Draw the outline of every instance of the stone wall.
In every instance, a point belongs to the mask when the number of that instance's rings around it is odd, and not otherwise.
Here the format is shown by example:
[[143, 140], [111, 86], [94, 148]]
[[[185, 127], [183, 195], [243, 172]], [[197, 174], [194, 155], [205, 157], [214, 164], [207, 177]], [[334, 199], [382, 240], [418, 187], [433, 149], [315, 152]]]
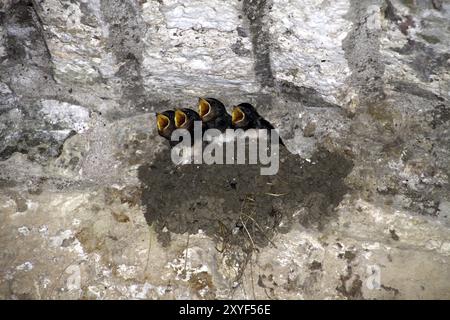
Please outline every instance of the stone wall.
[[[304, 298], [367, 299], [450, 298], [450, 160], [450, 6], [447, 1], [357, 0], [195, 0], [191, 1], [171, 0], [2, 0], [0, 10], [0, 297], [5, 299], [214, 298], [300, 299]], [[229, 106], [245, 101], [253, 103], [279, 130], [289, 150], [281, 177], [267, 190], [266, 180], [253, 180], [246, 171], [176, 169], [167, 159], [168, 147], [156, 133], [153, 112], [176, 107], [195, 107], [199, 96], [214, 96]], [[213, 178], [218, 191], [201, 193], [202, 181]], [[222, 185], [219, 176], [234, 180], [228, 185]], [[157, 208], [171, 209], [165, 218]], [[186, 188], [189, 181], [198, 181], [192, 189]], [[255, 189], [241, 187], [251, 182], [256, 184]], [[197, 218], [214, 220], [202, 224]], [[283, 176], [291, 183], [283, 187]], [[272, 192], [278, 187], [286, 192]]]

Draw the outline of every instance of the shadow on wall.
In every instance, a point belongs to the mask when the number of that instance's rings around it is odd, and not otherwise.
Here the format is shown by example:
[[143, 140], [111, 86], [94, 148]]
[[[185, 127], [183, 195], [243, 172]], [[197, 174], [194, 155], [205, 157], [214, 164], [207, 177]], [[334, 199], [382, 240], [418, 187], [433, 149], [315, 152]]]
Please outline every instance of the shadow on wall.
[[353, 166], [351, 161], [338, 154], [320, 150], [308, 162], [281, 147], [280, 152], [280, 167], [278, 173], [272, 176], [261, 176], [259, 165], [190, 165], [175, 166], [170, 159], [170, 151], [165, 149], [159, 153], [152, 164], [143, 164], [137, 172], [142, 185], [141, 203], [146, 207], [145, 216], [147, 223], [154, 226], [160, 241], [167, 246], [170, 242], [170, 232], [196, 234], [200, 230], [222, 243], [235, 244], [251, 243], [260, 246], [266, 246], [276, 232], [288, 232], [294, 223], [321, 228], [332, 218], [334, 209], [342, 199], [348, 189], [344, 182], [345, 177], [349, 174]]

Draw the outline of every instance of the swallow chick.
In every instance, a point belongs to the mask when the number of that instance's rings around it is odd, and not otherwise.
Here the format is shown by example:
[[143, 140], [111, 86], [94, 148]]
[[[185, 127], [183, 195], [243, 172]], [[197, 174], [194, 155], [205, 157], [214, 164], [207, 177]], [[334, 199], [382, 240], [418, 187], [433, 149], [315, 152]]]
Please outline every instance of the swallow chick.
[[[233, 107], [232, 112], [232, 125], [237, 129], [241, 129], [245, 130], [250, 129], [263, 129], [270, 130], [275, 129], [271, 123], [265, 119], [256, 111], [255, 107], [248, 103], [242, 103]], [[284, 146], [283, 140], [279, 136], [279, 143]]]
[[225, 107], [223, 103], [218, 100], [214, 98], [199, 98], [198, 107], [198, 112], [202, 120], [205, 125], [205, 129], [210, 129], [214, 128], [219, 130], [222, 132], [229, 128], [232, 128], [232, 118], [227, 112]]
[[175, 124], [175, 111], [171, 110], [167, 110], [165, 111], [160, 113], [156, 112], [156, 122], [157, 126], [158, 134], [163, 137], [169, 141], [170, 146], [174, 146], [179, 142], [175, 141], [171, 141], [171, 136], [173, 131], [176, 129]]
[[[187, 108], [184, 108], [180, 109], [176, 109], [175, 112], [174, 120], [175, 128], [178, 129], [184, 129], [188, 130], [191, 135], [191, 144], [194, 144], [194, 122], [197, 121], [201, 121], [201, 118], [199, 114], [193, 110]], [[202, 136], [203, 134], [204, 128], [204, 124], [202, 124]]]

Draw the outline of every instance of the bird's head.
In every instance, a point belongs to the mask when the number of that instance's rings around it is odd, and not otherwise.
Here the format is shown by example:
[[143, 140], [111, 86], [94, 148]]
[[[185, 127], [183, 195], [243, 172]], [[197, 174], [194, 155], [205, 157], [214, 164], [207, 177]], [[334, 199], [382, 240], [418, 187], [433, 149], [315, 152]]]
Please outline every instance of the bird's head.
[[212, 119], [213, 115], [213, 111], [211, 105], [208, 101], [208, 100], [203, 98], [199, 98], [198, 107], [198, 112], [200, 116], [203, 121], [208, 121]]
[[185, 112], [184, 111], [180, 109], [176, 109], [175, 112], [175, 127], [178, 128], [184, 128], [186, 125], [188, 121], [188, 118]]
[[247, 103], [242, 103], [238, 105], [233, 107], [232, 112], [232, 121], [233, 125], [237, 128], [243, 128], [248, 126], [250, 122], [258, 116], [258, 115], [255, 108], [251, 105]]
[[223, 103], [220, 101], [214, 98], [199, 98], [198, 108], [198, 112], [202, 120], [202, 121], [206, 122], [214, 120], [218, 117], [226, 113], [226, 109]]
[[175, 112], [171, 110], [167, 110], [165, 111], [160, 113], [156, 113], [156, 123], [159, 135], [169, 138], [175, 128], [174, 124]]
[[169, 126], [170, 122], [170, 120], [167, 116], [160, 113], [158, 113], [156, 114], [157, 120], [157, 125], [158, 131], [162, 131]]
[[198, 113], [190, 109], [184, 108], [180, 109], [176, 109], [175, 112], [175, 120], [174, 118], [175, 126], [176, 128], [185, 129], [190, 129], [193, 125], [195, 120], [196, 121], [201, 121], [201, 119]]

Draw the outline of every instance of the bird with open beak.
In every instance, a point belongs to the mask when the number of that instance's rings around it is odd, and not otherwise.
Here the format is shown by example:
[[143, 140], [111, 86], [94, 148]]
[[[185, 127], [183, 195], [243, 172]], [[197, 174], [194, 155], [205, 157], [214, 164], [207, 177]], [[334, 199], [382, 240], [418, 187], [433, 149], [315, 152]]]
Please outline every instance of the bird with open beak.
[[[196, 111], [186, 108], [175, 109], [175, 118], [174, 116], [175, 121], [174, 121], [176, 130], [177, 129], [185, 129], [190, 133], [191, 137], [191, 144], [194, 144], [194, 123], [197, 121], [201, 121], [201, 117], [200, 116]], [[202, 122], [202, 136], [205, 128], [205, 126]], [[203, 136], [199, 137], [201, 139], [202, 137]]]
[[[232, 125], [237, 129], [241, 129], [245, 130], [250, 129], [263, 129], [270, 130], [275, 129], [272, 124], [261, 116], [257, 111], [254, 106], [248, 103], [242, 103], [233, 107], [232, 112]], [[279, 139], [279, 143], [284, 146], [281, 136]]]
[[175, 141], [171, 141], [171, 136], [173, 131], [176, 129], [175, 124], [175, 111], [171, 110], [167, 110], [160, 113], [156, 112], [156, 122], [158, 133], [159, 135], [163, 137], [169, 141], [170, 146], [174, 146], [179, 142]]
[[224, 133], [225, 129], [232, 128], [232, 117], [228, 114], [224, 105], [222, 102], [214, 98], [199, 98], [198, 107], [198, 112], [202, 120], [205, 125], [205, 129], [217, 129]]

